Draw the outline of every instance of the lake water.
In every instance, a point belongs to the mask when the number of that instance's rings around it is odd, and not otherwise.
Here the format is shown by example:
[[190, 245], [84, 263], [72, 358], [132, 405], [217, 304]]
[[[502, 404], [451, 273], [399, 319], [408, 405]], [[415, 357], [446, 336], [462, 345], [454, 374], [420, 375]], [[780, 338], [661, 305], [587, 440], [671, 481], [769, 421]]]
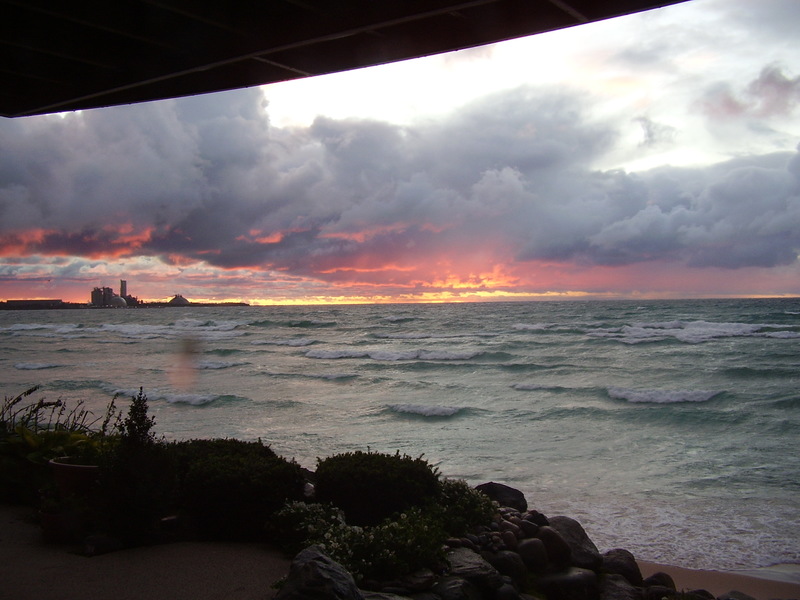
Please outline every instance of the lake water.
[[112, 396], [121, 393], [120, 406], [142, 385], [157, 421], [156, 431], [170, 439], [201, 437], [261, 438], [282, 455], [313, 469], [317, 458], [355, 449], [423, 455], [446, 475], [476, 484], [493, 479], [523, 490], [531, 506], [548, 515], [566, 514], [579, 520], [601, 550], [624, 547], [641, 559], [694, 568], [741, 569], [800, 561], [800, 299], [746, 300], [485, 303], [481, 304], [113, 309], [0, 311], [0, 379], [4, 396], [12, 396], [37, 383], [48, 399], [82, 400], [100, 416]]

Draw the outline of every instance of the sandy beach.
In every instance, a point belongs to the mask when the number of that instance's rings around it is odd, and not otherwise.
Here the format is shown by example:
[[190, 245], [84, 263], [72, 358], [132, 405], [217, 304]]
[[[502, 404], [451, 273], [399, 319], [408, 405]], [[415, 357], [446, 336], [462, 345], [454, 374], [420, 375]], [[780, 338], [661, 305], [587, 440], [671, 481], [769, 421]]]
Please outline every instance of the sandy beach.
[[[258, 544], [186, 542], [131, 549], [90, 557], [79, 555], [68, 546], [44, 544], [34, 513], [30, 508], [0, 505], [0, 574], [4, 596], [18, 600], [99, 600], [113, 597], [117, 600], [168, 600], [267, 600], [275, 595], [273, 584], [288, 573], [290, 561], [273, 548]], [[689, 570], [639, 561], [644, 577], [662, 570], [672, 576], [678, 589], [706, 589], [716, 596], [736, 589], [759, 600], [800, 598], [800, 582], [796, 578], [798, 573], [765, 572], [763, 577], [733, 573]]]

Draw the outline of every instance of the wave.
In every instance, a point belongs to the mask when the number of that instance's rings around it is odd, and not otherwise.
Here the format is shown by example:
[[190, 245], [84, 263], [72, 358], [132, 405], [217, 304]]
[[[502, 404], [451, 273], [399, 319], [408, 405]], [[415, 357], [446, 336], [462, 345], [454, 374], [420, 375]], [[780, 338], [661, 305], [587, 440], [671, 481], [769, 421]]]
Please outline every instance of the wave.
[[[186, 404], [196, 406], [202, 406], [207, 405], [213, 402], [228, 400], [239, 401], [248, 399], [233, 395], [206, 393], [182, 393], [155, 389], [151, 390], [143, 390], [149, 401], [164, 401], [171, 404]], [[138, 393], [138, 388], [136, 389], [113, 389], [114, 396], [127, 397], [135, 397]]]
[[251, 341], [251, 345], [275, 345], [279, 346], [302, 347], [312, 345], [318, 342], [317, 340], [310, 338], [291, 338], [287, 339], [280, 339], [258, 340]]
[[573, 389], [561, 386], [539, 384], [533, 383], [518, 383], [510, 385], [511, 388], [521, 391], [546, 391], [561, 392], [574, 391]]
[[302, 328], [316, 328], [335, 327], [338, 323], [335, 321], [330, 321], [310, 319], [306, 319], [304, 320], [295, 320], [284, 323], [284, 326]]
[[444, 406], [436, 406], [412, 404], [391, 404], [386, 407], [392, 412], [407, 415], [412, 415], [425, 417], [442, 418], [446, 418], [456, 416], [466, 409], [462, 407]]
[[390, 315], [383, 318], [383, 320], [388, 322], [395, 323], [401, 323], [408, 322], [416, 320], [416, 317], [411, 316], [397, 315]]
[[217, 370], [250, 364], [245, 361], [219, 361], [202, 360], [193, 364], [194, 368], [201, 370]]
[[722, 391], [696, 390], [637, 390], [622, 388], [608, 388], [607, 393], [613, 399], [624, 400], [631, 403], [648, 403], [663, 404], [693, 402], [705, 402], [724, 392]]
[[407, 361], [412, 360], [435, 361], [450, 361], [469, 360], [481, 354], [479, 351], [465, 351], [461, 352], [449, 351], [405, 350], [374, 350], [370, 351], [358, 350], [329, 350], [320, 349], [311, 350], [304, 355], [309, 358], [334, 360], [339, 359], [347, 359], [368, 358], [378, 361]]
[[697, 344], [720, 338], [739, 337], [765, 337], [791, 339], [800, 337], [800, 333], [792, 327], [772, 324], [730, 323], [721, 322], [672, 320], [664, 322], [645, 322], [635, 323], [617, 328], [600, 328], [587, 331], [586, 336], [612, 339], [629, 344], [662, 341], [668, 339], [674, 339], [684, 343]]
[[41, 370], [59, 368], [65, 366], [60, 364], [52, 363], [17, 363], [13, 366], [19, 370]]

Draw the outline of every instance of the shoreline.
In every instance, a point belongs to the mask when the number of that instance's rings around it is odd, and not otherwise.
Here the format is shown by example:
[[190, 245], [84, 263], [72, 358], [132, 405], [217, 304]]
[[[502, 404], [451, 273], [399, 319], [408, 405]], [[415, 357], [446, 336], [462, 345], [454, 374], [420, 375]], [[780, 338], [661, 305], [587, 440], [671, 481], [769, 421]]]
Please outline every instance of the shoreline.
[[705, 589], [716, 597], [734, 590], [746, 594], [758, 600], [769, 600], [776, 599], [787, 600], [800, 598], [800, 565], [775, 565], [770, 567], [731, 571], [697, 570], [637, 560], [642, 574], [645, 578], [659, 571], [669, 574], [673, 579], [678, 591], [685, 590]]
[[[201, 600], [205, 598], [235, 598], [239, 600], [262, 600], [275, 595], [271, 585], [287, 574], [291, 561], [273, 549], [251, 544], [196, 542], [184, 542], [132, 549], [91, 557], [80, 556], [70, 551], [68, 546], [44, 544], [31, 508], [0, 504], [0, 563], [11, 567], [4, 576], [3, 588], [10, 596], [24, 600], [98, 600], [113, 596], [122, 600], [169, 596], [173, 600]], [[767, 568], [733, 572], [689, 569], [636, 560], [644, 577], [660, 571], [672, 576], [678, 590], [705, 589], [717, 596], [736, 590], [759, 600], [800, 600], [800, 565], [777, 565]]]

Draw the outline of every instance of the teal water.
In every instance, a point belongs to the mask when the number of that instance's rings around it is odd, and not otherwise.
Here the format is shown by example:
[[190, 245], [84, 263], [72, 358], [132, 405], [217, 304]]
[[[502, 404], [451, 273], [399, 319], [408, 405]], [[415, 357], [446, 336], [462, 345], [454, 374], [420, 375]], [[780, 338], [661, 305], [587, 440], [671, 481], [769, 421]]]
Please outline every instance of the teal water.
[[354, 449], [423, 454], [447, 476], [464, 478], [474, 484], [493, 479], [523, 489], [531, 505], [548, 515], [565, 514], [578, 518], [602, 550], [624, 546], [641, 559], [697, 568], [734, 569], [800, 562], [800, 385], [800, 299], [776, 300], [630, 301], [304, 307], [244, 307], [0, 312], [0, 381], [5, 396], [39, 383], [45, 396], [84, 401], [99, 414], [116, 392], [127, 398], [143, 385], [159, 430], [168, 438], [229, 437], [266, 440], [277, 452], [313, 469], [317, 457]]

